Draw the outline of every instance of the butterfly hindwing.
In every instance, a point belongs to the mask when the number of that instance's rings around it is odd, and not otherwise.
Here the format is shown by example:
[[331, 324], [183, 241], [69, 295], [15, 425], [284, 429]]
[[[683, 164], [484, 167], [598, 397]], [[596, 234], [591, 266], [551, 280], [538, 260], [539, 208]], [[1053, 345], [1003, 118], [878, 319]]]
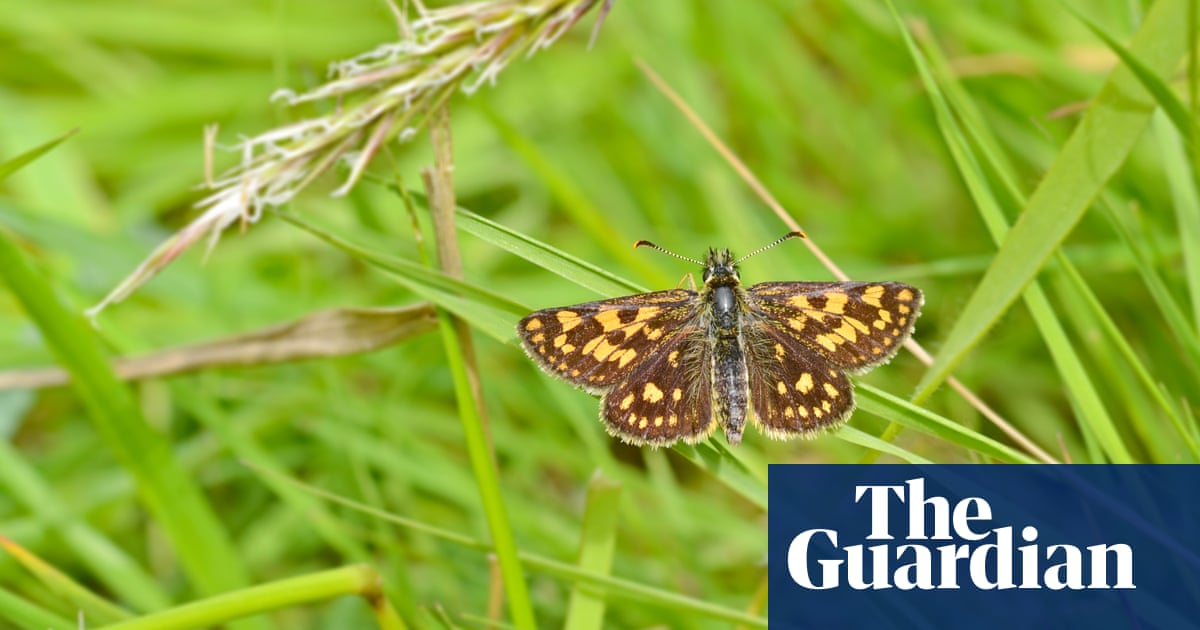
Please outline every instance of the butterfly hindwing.
[[752, 409], [751, 420], [768, 436], [777, 439], [814, 436], [821, 431], [837, 426], [854, 410], [853, 387], [843, 370], [832, 365], [793, 337], [769, 323], [759, 322], [745, 327], [743, 332], [747, 347], [747, 375], [750, 404]]
[[601, 404], [601, 416], [610, 434], [634, 444], [668, 445], [680, 440], [691, 444], [704, 439], [716, 428], [717, 422], [712, 412], [711, 357], [706, 331], [693, 323], [685, 326], [662, 346], [639, 363], [628, 377], [605, 394]]
[[769, 282], [751, 286], [747, 291], [750, 302], [747, 320], [769, 326], [835, 366], [853, 372], [862, 372], [888, 361], [911, 332], [923, 302], [922, 293], [914, 287], [898, 282]]
[[636, 367], [671, 341], [680, 331], [684, 322], [693, 317], [696, 300], [695, 292], [679, 289], [630, 296], [538, 311], [522, 319], [517, 329], [526, 352], [548, 372], [595, 394], [603, 393], [625, 379]]

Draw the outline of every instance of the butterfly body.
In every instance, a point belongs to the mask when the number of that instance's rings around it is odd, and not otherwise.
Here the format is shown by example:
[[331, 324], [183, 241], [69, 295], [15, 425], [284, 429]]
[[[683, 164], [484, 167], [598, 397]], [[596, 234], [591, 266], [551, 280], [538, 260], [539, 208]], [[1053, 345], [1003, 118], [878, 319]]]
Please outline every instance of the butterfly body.
[[741, 330], [742, 313], [746, 311], [747, 300], [729, 249], [718, 251], [710, 249], [705, 266], [704, 287], [699, 298], [700, 303], [711, 310], [708, 326], [713, 343], [710, 361], [712, 374], [712, 404], [717, 424], [724, 428], [729, 444], [740, 443], [745, 424], [748, 401], [748, 377]]
[[841, 424], [853, 409], [853, 388], [845, 372], [863, 372], [890, 359], [911, 332], [923, 300], [920, 290], [897, 282], [767, 282], [743, 288], [735, 261], [728, 250], [710, 250], [704, 264], [704, 284], [697, 292], [679, 288], [537, 311], [522, 319], [517, 328], [527, 353], [547, 372], [602, 397], [600, 416], [609, 432], [629, 443], [665, 446], [680, 440], [695, 444], [721, 426], [730, 444], [740, 443], [747, 420], [772, 438], [810, 437]]

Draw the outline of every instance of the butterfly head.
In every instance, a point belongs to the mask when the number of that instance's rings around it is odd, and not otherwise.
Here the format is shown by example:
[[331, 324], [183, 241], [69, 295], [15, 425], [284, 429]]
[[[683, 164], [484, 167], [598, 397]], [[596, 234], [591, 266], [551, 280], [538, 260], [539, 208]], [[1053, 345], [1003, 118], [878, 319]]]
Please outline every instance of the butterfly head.
[[710, 288], [724, 286], [737, 286], [740, 282], [736, 263], [728, 249], [710, 249], [705, 261], [703, 278], [704, 284]]
[[704, 262], [674, 253], [648, 241], [642, 240], [635, 242], [634, 247], [648, 247], [682, 260], [704, 266], [703, 280], [706, 287], [710, 289], [721, 287], [737, 287], [740, 283], [737, 266], [740, 262], [792, 238], [804, 238], [803, 232], [796, 231], [787, 234], [771, 243], [756, 250], [738, 259], [734, 259], [732, 255], [728, 249], [710, 249]]

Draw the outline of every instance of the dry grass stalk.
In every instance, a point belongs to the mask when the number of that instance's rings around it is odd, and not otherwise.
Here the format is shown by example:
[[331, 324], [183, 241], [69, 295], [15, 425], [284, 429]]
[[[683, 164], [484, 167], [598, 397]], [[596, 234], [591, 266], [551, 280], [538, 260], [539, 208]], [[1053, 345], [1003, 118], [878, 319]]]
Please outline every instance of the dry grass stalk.
[[266, 208], [284, 205], [312, 180], [340, 162], [348, 163], [349, 175], [333, 195], [343, 195], [355, 185], [382, 146], [391, 141], [407, 142], [426, 126], [427, 118], [459, 90], [469, 95], [486, 83], [493, 83], [513, 59], [548, 48], [594, 7], [602, 2], [606, 11], [611, 0], [505, 0], [485, 2], [472, 2], [431, 10], [416, 2], [417, 18], [408, 21], [399, 10], [401, 40], [331, 65], [331, 80], [305, 93], [279, 90], [273, 97], [292, 106], [333, 99], [339, 105], [327, 115], [307, 119], [245, 139], [232, 148], [241, 154], [241, 162], [230, 171], [206, 183], [214, 191], [196, 205], [203, 213], [161, 245], [97, 305], [86, 311], [93, 318], [108, 305], [122, 300], [207, 234], [210, 249], [224, 230], [236, 222], [256, 223]]

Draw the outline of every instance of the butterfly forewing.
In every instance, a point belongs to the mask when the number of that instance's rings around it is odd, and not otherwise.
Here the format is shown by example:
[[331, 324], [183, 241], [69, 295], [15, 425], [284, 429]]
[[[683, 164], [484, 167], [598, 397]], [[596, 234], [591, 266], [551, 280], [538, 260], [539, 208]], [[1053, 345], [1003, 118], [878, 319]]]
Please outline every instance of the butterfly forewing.
[[911, 332], [924, 299], [919, 290], [906, 284], [890, 282], [770, 282], [751, 286], [747, 292], [750, 301], [748, 319], [763, 322], [839, 368], [855, 372], [865, 371], [889, 360]]
[[674, 289], [538, 311], [520, 320], [518, 331], [527, 353], [547, 371], [592, 393], [602, 393], [619, 383], [641, 363], [656, 353], [680, 332], [683, 323], [694, 316], [697, 301], [695, 292], [679, 289]]

